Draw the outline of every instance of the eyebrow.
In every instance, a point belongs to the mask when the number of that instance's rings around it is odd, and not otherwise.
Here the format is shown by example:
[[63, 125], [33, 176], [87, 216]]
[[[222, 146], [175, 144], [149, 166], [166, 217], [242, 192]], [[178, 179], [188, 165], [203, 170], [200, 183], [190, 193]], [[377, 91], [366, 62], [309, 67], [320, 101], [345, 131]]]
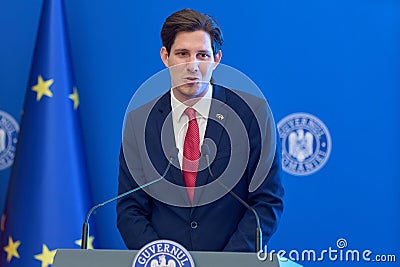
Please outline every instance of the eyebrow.
[[187, 52], [190, 50], [184, 49], [175, 49], [174, 52]]
[[[172, 52], [189, 52], [189, 50], [187, 49], [183, 49], [185, 48], [179, 49], [180, 48], [176, 49]], [[211, 52], [210, 50], [206, 50], [202, 49], [195, 52], [200, 53], [211, 53]]]

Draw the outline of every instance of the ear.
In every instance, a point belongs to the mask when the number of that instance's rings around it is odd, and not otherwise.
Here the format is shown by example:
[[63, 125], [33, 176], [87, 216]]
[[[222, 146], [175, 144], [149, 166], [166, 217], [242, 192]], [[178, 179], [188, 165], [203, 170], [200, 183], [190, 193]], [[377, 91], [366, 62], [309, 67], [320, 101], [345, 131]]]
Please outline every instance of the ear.
[[213, 69], [215, 69], [217, 67], [221, 60], [222, 56], [222, 52], [220, 49], [216, 55], [215, 54], [214, 61], [214, 65]]
[[169, 67], [168, 60], [168, 53], [166, 47], [163, 46], [160, 51], [160, 55], [161, 59], [166, 67], [168, 68]]

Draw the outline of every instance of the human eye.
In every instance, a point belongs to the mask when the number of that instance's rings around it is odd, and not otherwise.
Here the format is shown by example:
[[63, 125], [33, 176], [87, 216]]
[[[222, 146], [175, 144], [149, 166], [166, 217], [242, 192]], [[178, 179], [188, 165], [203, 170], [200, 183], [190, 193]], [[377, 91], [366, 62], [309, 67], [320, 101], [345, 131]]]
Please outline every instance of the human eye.
[[186, 57], [190, 54], [186, 51], [176, 51], [175, 54], [176, 56], [181, 57]]
[[210, 58], [210, 54], [208, 53], [202, 52], [198, 54], [198, 57], [203, 60], [206, 60]]

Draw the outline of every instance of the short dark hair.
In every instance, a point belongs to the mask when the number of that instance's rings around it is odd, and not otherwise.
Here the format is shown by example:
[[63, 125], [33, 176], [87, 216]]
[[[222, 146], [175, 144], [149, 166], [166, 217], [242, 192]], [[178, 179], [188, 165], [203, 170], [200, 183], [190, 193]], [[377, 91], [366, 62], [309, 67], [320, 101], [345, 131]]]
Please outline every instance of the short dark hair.
[[194, 10], [187, 8], [176, 12], [170, 15], [165, 21], [162, 28], [161, 33], [161, 38], [163, 46], [166, 48], [168, 55], [175, 40], [176, 36], [179, 32], [191, 32], [199, 30], [203, 30], [209, 34], [211, 39], [211, 43], [214, 55], [218, 53], [221, 48], [223, 44], [223, 39], [222, 32], [218, 23], [215, 18], [210, 15], [204, 14]]

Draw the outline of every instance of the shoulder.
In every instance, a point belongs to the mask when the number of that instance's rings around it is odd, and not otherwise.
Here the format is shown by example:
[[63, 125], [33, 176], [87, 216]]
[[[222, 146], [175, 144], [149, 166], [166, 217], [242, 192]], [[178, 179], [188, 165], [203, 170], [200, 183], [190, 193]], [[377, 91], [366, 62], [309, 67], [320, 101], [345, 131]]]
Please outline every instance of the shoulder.
[[261, 95], [259, 96], [243, 91], [230, 88], [222, 87], [224, 86], [216, 85], [214, 83], [213, 88], [214, 88], [214, 92], [213, 96], [218, 99], [218, 98], [222, 98], [224, 95], [226, 104], [230, 105], [234, 105], [234, 104], [247, 106], [252, 107], [258, 107], [261, 105], [265, 105], [267, 102], [265, 98]]
[[223, 102], [227, 105], [236, 113], [243, 119], [248, 119], [252, 117], [258, 117], [261, 113], [265, 113], [266, 110], [269, 110], [267, 101], [264, 97], [256, 96], [247, 92], [242, 91], [228, 88], [218, 85], [214, 85], [214, 92], [213, 96], [214, 98]]
[[167, 91], [166, 93], [138, 107], [135, 107], [131, 102], [129, 106], [125, 115], [125, 122], [135, 123], [145, 123], [150, 117], [155, 115], [155, 112], [159, 112], [162, 113], [170, 108], [170, 91]]

